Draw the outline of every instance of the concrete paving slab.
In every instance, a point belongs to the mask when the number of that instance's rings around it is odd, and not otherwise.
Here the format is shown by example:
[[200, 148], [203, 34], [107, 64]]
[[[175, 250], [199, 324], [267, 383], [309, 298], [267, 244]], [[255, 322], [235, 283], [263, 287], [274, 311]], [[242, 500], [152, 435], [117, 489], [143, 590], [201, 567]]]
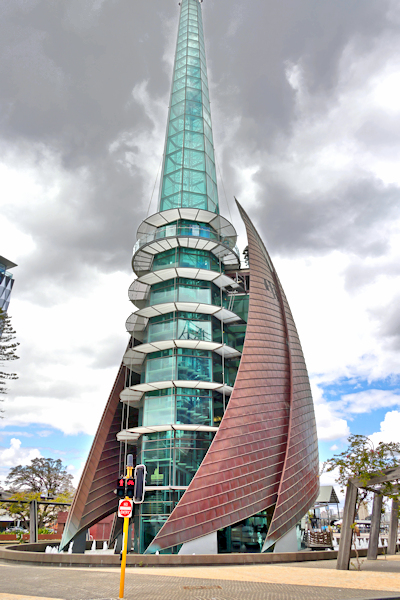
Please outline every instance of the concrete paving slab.
[[[252, 566], [226, 567], [128, 568], [126, 575], [125, 600], [315, 600], [378, 600], [400, 598], [390, 586], [400, 587], [400, 576], [394, 572], [393, 578], [383, 583], [382, 578], [372, 579], [376, 573], [350, 572], [337, 572], [330, 569], [313, 570], [290, 566], [254, 565]], [[119, 586], [119, 568], [48, 567], [5, 563], [0, 563], [1, 600], [35, 600], [39, 598], [49, 600], [117, 600]]]

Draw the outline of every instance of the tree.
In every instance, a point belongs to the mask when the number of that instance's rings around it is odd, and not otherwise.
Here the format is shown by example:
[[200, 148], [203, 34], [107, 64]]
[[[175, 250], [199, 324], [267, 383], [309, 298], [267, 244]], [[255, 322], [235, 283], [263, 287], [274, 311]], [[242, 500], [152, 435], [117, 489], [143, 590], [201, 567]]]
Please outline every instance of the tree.
[[7, 394], [7, 389], [4, 382], [7, 380], [11, 380], [19, 378], [16, 373], [10, 373], [2, 370], [7, 362], [15, 360], [19, 358], [16, 354], [16, 349], [20, 343], [14, 341], [15, 339], [15, 332], [11, 324], [11, 319], [6, 312], [4, 312], [0, 307], [0, 394]]
[[[335, 455], [330, 459], [324, 462], [322, 472], [331, 472], [337, 469], [337, 474], [336, 481], [340, 486], [343, 493], [350, 478], [358, 478], [361, 482], [363, 487], [359, 489], [357, 511], [361, 504], [367, 500], [371, 493], [375, 491], [374, 487], [369, 485], [372, 475], [380, 474], [386, 469], [396, 467], [400, 465], [400, 444], [393, 442], [386, 443], [380, 442], [376, 448], [370, 439], [366, 436], [352, 434], [348, 439], [349, 446], [346, 450], [339, 454]], [[391, 498], [398, 499], [399, 495], [394, 488], [395, 482], [387, 482], [378, 486], [383, 496]]]
[[[68, 472], [60, 459], [42, 458], [32, 459], [31, 465], [12, 467], [5, 481], [10, 487], [8, 491], [12, 493], [11, 499], [19, 502], [6, 504], [9, 513], [21, 519], [26, 527], [29, 519], [29, 502], [33, 500], [50, 499], [56, 502], [70, 503], [73, 497], [74, 489], [72, 485], [72, 477]], [[41, 504], [38, 508], [38, 524], [39, 528], [51, 525], [61, 507]]]

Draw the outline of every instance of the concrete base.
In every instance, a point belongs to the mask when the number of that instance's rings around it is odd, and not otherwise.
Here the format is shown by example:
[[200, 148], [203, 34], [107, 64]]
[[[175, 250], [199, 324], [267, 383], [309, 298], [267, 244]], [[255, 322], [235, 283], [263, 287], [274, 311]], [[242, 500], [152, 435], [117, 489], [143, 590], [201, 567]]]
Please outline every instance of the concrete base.
[[279, 540], [275, 543], [274, 553], [297, 552], [299, 551], [298, 545], [296, 527], [294, 527]]
[[[201, 555], [150, 555], [128, 554], [127, 559], [127, 567], [162, 566], [174, 566], [195, 565], [202, 566], [213, 565], [239, 565], [287, 563], [336, 559], [338, 551], [302, 551], [293, 553], [252, 553]], [[0, 560], [23, 563], [33, 563], [37, 565], [51, 565], [71, 567], [88, 566], [120, 567], [120, 556], [112, 554], [71, 554], [65, 553], [55, 554], [45, 553], [46, 545], [59, 545], [55, 543], [44, 543], [16, 545], [5, 548], [0, 548]], [[365, 557], [368, 549], [359, 549], [359, 556]], [[379, 554], [386, 554], [386, 549], [379, 548]], [[354, 549], [350, 556], [355, 557]]]
[[195, 554], [204, 555], [209, 555], [218, 554], [217, 532], [211, 532], [213, 533], [201, 537], [183, 544], [178, 554], [181, 555], [191, 555]]

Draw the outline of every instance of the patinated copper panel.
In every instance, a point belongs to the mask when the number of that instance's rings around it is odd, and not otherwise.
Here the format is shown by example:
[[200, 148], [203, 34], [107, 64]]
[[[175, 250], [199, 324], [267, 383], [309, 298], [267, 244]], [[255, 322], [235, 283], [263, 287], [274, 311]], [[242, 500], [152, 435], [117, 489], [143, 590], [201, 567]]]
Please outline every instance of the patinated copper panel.
[[318, 492], [318, 460], [316, 431], [313, 407], [307, 372], [297, 333], [287, 301], [263, 243], [245, 212], [238, 206], [246, 226], [248, 236], [251, 285], [248, 324], [242, 357], [232, 396], [218, 431], [201, 466], [181, 500], [154, 540], [149, 550], [163, 549], [180, 544], [233, 524], [277, 504], [266, 542], [268, 546], [285, 534], [313, 502]]
[[116, 435], [121, 429], [121, 422], [123, 406], [119, 399], [120, 392], [125, 388], [125, 368], [122, 363], [120, 368], [101, 420], [95, 437], [68, 516], [60, 548], [67, 546], [76, 535], [112, 513], [116, 512], [118, 501], [114, 491], [119, 474], [120, 444], [117, 440]]

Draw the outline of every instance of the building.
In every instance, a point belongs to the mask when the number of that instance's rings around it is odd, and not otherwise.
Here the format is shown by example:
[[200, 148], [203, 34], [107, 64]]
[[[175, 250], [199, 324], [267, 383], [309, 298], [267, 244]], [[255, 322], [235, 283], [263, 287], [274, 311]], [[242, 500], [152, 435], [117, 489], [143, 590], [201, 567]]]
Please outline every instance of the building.
[[83, 533], [93, 523], [116, 510], [115, 481], [124, 468], [124, 457], [130, 453], [147, 466], [146, 498], [135, 515], [135, 551], [142, 552], [216, 553], [241, 551], [256, 552], [269, 550], [292, 530], [317, 498], [319, 489], [317, 436], [310, 385], [299, 339], [286, 297], [266, 248], [242, 206], [237, 204], [247, 231], [249, 266], [242, 268], [233, 225], [219, 213], [218, 194], [200, 1], [182, 0], [158, 210], [143, 221], [138, 230], [132, 265], [136, 278], [128, 291], [135, 308], [126, 325], [131, 338], [95, 439], [66, 526], [62, 546]]
[[13, 274], [7, 270], [17, 266], [16, 264], [2, 256], [0, 256], [0, 309], [6, 312], [8, 308], [10, 301], [11, 292], [14, 284]]

